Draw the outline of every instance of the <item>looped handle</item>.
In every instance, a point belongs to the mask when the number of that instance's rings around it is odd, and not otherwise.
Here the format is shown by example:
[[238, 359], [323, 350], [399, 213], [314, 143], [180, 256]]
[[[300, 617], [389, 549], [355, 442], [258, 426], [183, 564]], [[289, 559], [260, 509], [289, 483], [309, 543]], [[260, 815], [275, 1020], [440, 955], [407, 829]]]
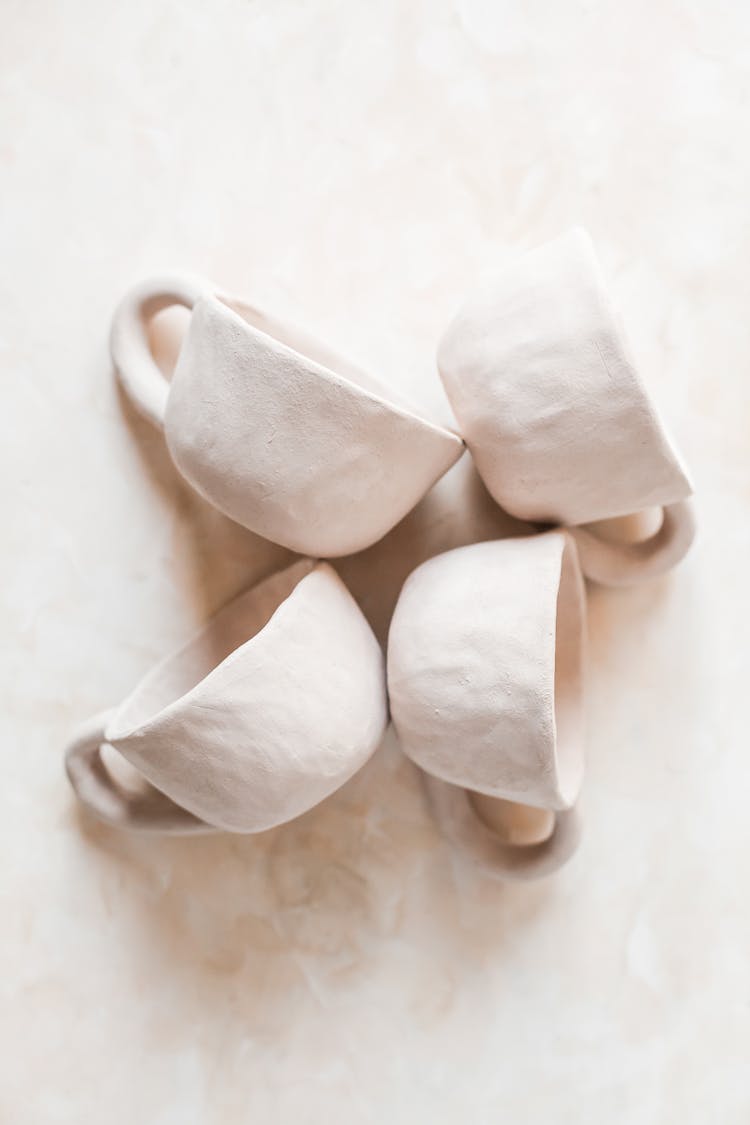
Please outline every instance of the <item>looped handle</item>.
[[693, 506], [690, 501], [686, 500], [664, 507], [662, 524], [656, 533], [644, 541], [632, 544], [613, 543], [603, 540], [588, 527], [572, 527], [567, 529], [575, 540], [583, 573], [590, 580], [608, 586], [626, 586], [659, 576], [672, 568], [685, 556], [695, 537], [696, 526]]
[[213, 291], [209, 283], [189, 276], [161, 276], [138, 284], [123, 297], [114, 314], [110, 335], [110, 352], [121, 385], [139, 412], [159, 428], [163, 428], [169, 385], [155, 361], [150, 349], [147, 333], [147, 322], [161, 310], [174, 305], [182, 305], [190, 310], [201, 296]]
[[141, 793], [132, 793], [123, 788], [111, 774], [101, 756], [101, 746], [106, 740], [105, 733], [107, 724], [115, 711], [110, 710], [93, 717], [77, 729], [65, 751], [66, 773], [79, 801], [97, 819], [117, 828], [167, 834], [192, 834], [218, 831], [178, 805], [150, 784]]
[[538, 844], [516, 845], [504, 843], [481, 819], [473, 805], [468, 791], [425, 773], [423, 777], [433, 811], [445, 837], [486, 873], [500, 879], [511, 881], [528, 881], [551, 874], [563, 865], [577, 849], [581, 834], [581, 819], [575, 808], [556, 814], [554, 827], [550, 836]]

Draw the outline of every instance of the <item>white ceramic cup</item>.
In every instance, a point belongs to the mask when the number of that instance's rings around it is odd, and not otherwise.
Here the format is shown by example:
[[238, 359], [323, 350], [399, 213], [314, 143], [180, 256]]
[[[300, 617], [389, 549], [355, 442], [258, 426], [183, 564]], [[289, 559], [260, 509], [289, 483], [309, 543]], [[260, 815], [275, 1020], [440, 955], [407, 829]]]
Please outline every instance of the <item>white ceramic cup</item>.
[[[245, 833], [258, 832], [290, 820], [317, 804], [351, 777], [374, 752], [388, 723], [384, 663], [380, 646], [358, 606], [336, 573], [326, 564], [303, 559], [232, 600], [182, 650], [160, 663], [116, 710], [90, 721], [74, 736], [66, 755], [67, 774], [80, 801], [97, 817], [115, 826], [165, 832], [222, 830]], [[101, 753], [104, 743], [114, 747], [150, 783], [134, 792], [113, 771]]]
[[[687, 500], [692, 491], [688, 475], [635, 369], [588, 234], [578, 228], [525, 255], [484, 282], [465, 303], [444, 334], [438, 349], [438, 368], [460, 427], [489, 493], [511, 514], [527, 521], [567, 525], [573, 529], [585, 576], [609, 585], [627, 584], [665, 572], [686, 553], [694, 537], [694, 518]], [[608, 542], [586, 524], [640, 512], [653, 507], [663, 508], [662, 527], [649, 539], [632, 545]]]
[[[257, 533], [296, 552], [317, 557], [342, 556], [369, 547], [401, 520], [463, 453], [464, 443], [455, 433], [427, 419], [398, 394], [296, 328], [283, 324], [244, 302], [218, 293], [209, 283], [179, 277], [148, 280], [127, 294], [115, 313], [111, 334], [111, 355], [123, 387], [135, 406], [164, 432], [170, 453], [178, 469], [200, 494], [227, 515]], [[146, 329], [148, 318], [174, 303], [193, 310], [171, 382], [167, 382], [151, 356]]]
[[[560, 865], [577, 845], [578, 823], [573, 809], [583, 778], [583, 724], [585, 596], [574, 540], [562, 530], [536, 536], [478, 543], [441, 554], [418, 567], [405, 583], [394, 613], [388, 639], [387, 675], [391, 714], [403, 751], [426, 773], [435, 810], [447, 835], [478, 861], [503, 876], [523, 878], [544, 874]], [[486, 819], [493, 800], [517, 802], [557, 812], [552, 833], [546, 840], [530, 847], [508, 845], [492, 832]]]

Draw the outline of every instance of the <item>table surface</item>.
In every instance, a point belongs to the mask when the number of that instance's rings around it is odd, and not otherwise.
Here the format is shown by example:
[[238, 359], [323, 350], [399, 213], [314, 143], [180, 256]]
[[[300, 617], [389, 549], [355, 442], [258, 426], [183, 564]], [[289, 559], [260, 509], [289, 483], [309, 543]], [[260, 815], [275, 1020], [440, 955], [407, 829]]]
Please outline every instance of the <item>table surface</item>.
[[[743, 1125], [750, 1119], [750, 945], [747, 697], [750, 462], [750, 145], [750, 8], [740, 2], [455, 0], [108, 3], [5, 0], [0, 53], [2, 451], [5, 483], [2, 552], [3, 723], [0, 1120], [21, 1123], [196, 1125], [368, 1122]], [[73, 724], [123, 697], [139, 676], [233, 594], [287, 557], [217, 514], [177, 479], [160, 437], [121, 400], [112, 377], [106, 338], [112, 306], [129, 283], [162, 269], [189, 268], [302, 323], [450, 417], [434, 368], [435, 343], [452, 310], [480, 271], [579, 222], [593, 233], [640, 365], [695, 474], [701, 539], [674, 575], [638, 589], [591, 592], [585, 839], [575, 859], [553, 879], [503, 886], [467, 867], [440, 841], [419, 778], [390, 736], [366, 769], [335, 796], [297, 822], [255, 838], [132, 838], [81, 819], [62, 773], [61, 748]], [[377, 548], [339, 566], [382, 637], [402, 579], [421, 558], [458, 542], [519, 530], [480, 491], [467, 458], [427, 502]], [[179, 329], [173, 320], [157, 330], [166, 353]]]

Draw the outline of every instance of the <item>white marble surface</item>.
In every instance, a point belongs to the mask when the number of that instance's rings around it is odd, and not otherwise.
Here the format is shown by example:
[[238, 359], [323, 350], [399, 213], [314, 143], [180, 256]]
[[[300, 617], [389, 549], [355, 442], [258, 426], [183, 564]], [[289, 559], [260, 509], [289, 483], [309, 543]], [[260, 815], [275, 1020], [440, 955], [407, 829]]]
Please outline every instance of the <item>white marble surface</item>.
[[[479, 0], [116, 2], [4, 0], [0, 41], [0, 343], [2, 362], [2, 843], [0, 1120], [16, 1125], [178, 1125], [517, 1122], [521, 1125], [744, 1125], [750, 1118], [750, 833], [746, 707], [749, 659], [750, 353], [750, 8], [741, 2]], [[220, 518], [177, 482], [159, 437], [124, 407], [114, 387], [105, 343], [110, 309], [127, 283], [161, 267], [190, 267], [298, 319], [447, 411], [432, 366], [439, 329], [479, 268], [576, 223], [587, 225], [597, 241], [641, 363], [696, 473], [702, 539], [676, 575], [641, 590], [592, 594], [586, 839], [570, 867], [543, 884], [500, 887], [462, 867], [437, 838], [417, 776], [392, 742], [341, 793], [298, 822], [255, 839], [133, 840], [80, 820], [62, 773], [60, 748], [72, 724], [112, 701], [230, 595], [273, 566], [281, 552]], [[464, 467], [386, 545], [342, 567], [382, 635], [399, 580], [425, 552], [511, 525], [486, 502]]]

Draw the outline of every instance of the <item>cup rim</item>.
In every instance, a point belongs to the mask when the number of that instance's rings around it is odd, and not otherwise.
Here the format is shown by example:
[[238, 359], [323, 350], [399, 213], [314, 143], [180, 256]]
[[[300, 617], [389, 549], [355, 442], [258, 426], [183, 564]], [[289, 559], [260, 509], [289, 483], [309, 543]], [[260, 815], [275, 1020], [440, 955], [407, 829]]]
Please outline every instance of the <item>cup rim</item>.
[[[271, 345], [292, 358], [299, 364], [317, 376], [325, 379], [355, 397], [360, 396], [371, 400], [391, 412], [453, 444], [462, 452], [466, 447], [464, 439], [456, 429], [449, 428], [418, 413], [416, 404], [408, 406], [391, 401], [381, 394], [359, 385], [353, 380], [305, 354], [271, 333], [267, 332], [245, 320], [233, 306], [232, 301], [242, 301], [217, 289], [216, 291], [202, 294], [195, 303], [194, 310], [202, 304], [212, 306], [228, 317], [250, 334], [265, 341], [270, 341]], [[273, 323], [281, 323], [271, 314], [267, 314], [257, 306], [248, 304], [248, 308], [252, 308]], [[363, 372], [385, 391], [389, 388], [377, 377]], [[359, 366], [341, 356], [342, 361], [353, 367]], [[286, 328], [296, 329], [297, 325], [287, 322]], [[307, 332], [300, 329], [300, 335], [309, 336]]]
[[[118, 746], [137, 735], [152, 734], [167, 720], [189, 708], [210, 683], [229, 667], [241, 659], [251, 647], [255, 647], [265, 639], [278, 623], [279, 617], [283, 612], [290, 612], [305, 582], [316, 573], [325, 573], [338, 579], [337, 574], [329, 564], [320, 559], [302, 558], [262, 579], [237, 595], [213, 615], [176, 650], [163, 657], [143, 676], [110, 717], [105, 730], [105, 741]], [[279, 601], [266, 621], [259, 629], [220, 660], [185, 691], [151, 712], [145, 720], [128, 724], [118, 729], [121, 716], [148, 685], [158, 681], [159, 677], [172, 665], [177, 663], [190, 649], [213, 632], [221, 618], [237, 612], [238, 604], [246, 600], [250, 602], [263, 588], [285, 577], [295, 581], [288, 593]]]
[[[570, 533], [560, 529], [545, 534], [560, 536], [559, 575], [555, 606], [553, 661], [553, 701], [552, 714], [553, 732], [552, 755], [555, 767], [556, 790], [563, 803], [557, 810], [572, 808], [580, 793], [584, 775], [585, 709], [586, 594], [576, 543]], [[572, 654], [574, 683], [572, 687], [575, 731], [565, 733], [565, 741], [571, 737], [575, 743], [568, 754], [562, 744], [561, 726], [569, 726], [568, 720], [563, 721], [558, 704], [558, 671], [560, 667], [560, 625], [561, 599], [570, 596], [574, 618], [569, 624], [572, 635], [567, 639], [573, 647]]]

